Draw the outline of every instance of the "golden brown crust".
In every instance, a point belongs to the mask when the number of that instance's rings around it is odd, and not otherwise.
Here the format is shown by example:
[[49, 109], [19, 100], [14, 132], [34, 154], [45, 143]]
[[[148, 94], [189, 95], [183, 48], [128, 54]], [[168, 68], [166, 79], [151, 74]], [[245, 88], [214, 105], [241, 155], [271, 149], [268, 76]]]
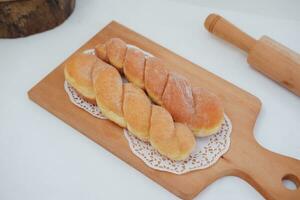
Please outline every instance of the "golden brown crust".
[[195, 105], [195, 113], [192, 118], [190, 123], [190, 128], [194, 131], [197, 136], [207, 136], [216, 133], [217, 129], [218, 131], [224, 119], [224, 112], [222, 103], [220, 99], [213, 93], [208, 90], [201, 88], [193, 88], [193, 94]]
[[168, 111], [162, 107], [153, 105], [144, 91], [131, 83], [126, 83], [122, 86], [122, 81], [119, 72], [114, 67], [99, 60], [95, 64], [92, 76], [96, 95], [97, 104], [105, 116], [122, 127], [127, 127], [128, 130], [137, 137], [145, 141], [150, 141], [154, 148], [158, 150], [162, 154], [174, 160], [181, 160], [186, 158], [195, 146], [195, 139], [189, 128], [183, 124], [174, 124], [172, 117]]
[[97, 57], [106, 62], [107, 62], [109, 61], [107, 56], [106, 45], [107, 44], [99, 44], [97, 45], [96, 45], [95, 49], [95, 53]]
[[122, 127], [127, 127], [123, 116], [122, 106], [123, 96], [123, 88], [121, 76], [117, 70], [99, 59], [95, 64], [92, 76], [93, 78], [93, 84], [96, 95], [97, 104], [105, 115], [108, 118]]
[[146, 59], [145, 68], [145, 73], [144, 78], [145, 76], [144, 85], [145, 83], [145, 88], [148, 94], [154, 102], [160, 104], [158, 105], [162, 105], [162, 98], [163, 92], [167, 82], [168, 76], [168, 72], [164, 67], [164, 63], [159, 59], [155, 57], [149, 57]]
[[188, 156], [192, 151], [195, 145], [195, 139], [192, 132], [184, 125], [179, 123], [174, 123], [172, 117], [169, 112], [162, 107], [154, 105], [152, 105], [151, 123], [149, 132], [150, 136], [150, 142], [152, 146], [158, 150], [161, 154], [166, 156], [174, 160], [182, 160], [188, 157]]
[[[136, 66], [129, 69], [133, 71], [128, 70], [125, 74], [129, 81], [146, 90], [148, 94], [154, 102], [165, 107], [171, 114], [175, 120], [175, 121], [185, 123], [189, 125], [195, 133], [196, 136], [203, 136], [215, 133], [219, 130], [224, 117], [223, 105], [215, 102], [220, 102], [219, 97], [210, 98], [208, 97], [203, 104], [201, 99], [206, 98], [206, 94], [205, 91], [201, 98], [196, 97], [200, 92], [195, 94], [196, 98], [193, 97], [192, 90], [193, 90], [190, 84], [185, 78], [175, 74], [173, 74], [166, 70], [162, 61], [154, 57], [146, 58], [145, 67], [143, 68], [141, 64], [143, 59], [140, 53], [138, 56], [132, 56], [130, 51], [127, 51], [125, 58], [124, 63], [130, 63], [130, 66]], [[111, 46], [110, 50], [115, 52], [115, 58], [119, 53], [121, 49], [114, 46], [120, 46], [124, 49], [125, 42], [120, 39], [114, 38], [115, 45]], [[105, 59], [111, 59], [109, 53], [103, 53], [98, 57]], [[107, 51], [110, 40], [105, 43]], [[213, 109], [209, 107], [211, 104], [217, 107]], [[204, 120], [203, 116], [210, 118]], [[144, 73], [140, 70], [144, 68]], [[124, 54], [124, 51], [120, 53]], [[116, 66], [114, 67], [118, 68], [120, 67]], [[143, 79], [141, 78], [143, 73]], [[210, 112], [216, 112], [213, 114]], [[123, 58], [120, 54], [119, 56]], [[207, 106], [210, 108], [205, 108]], [[201, 115], [199, 110], [201, 110]]]
[[145, 141], [149, 141], [150, 114], [151, 116], [151, 102], [146, 95], [143, 90], [136, 86], [130, 83], [126, 83], [125, 85], [124, 83], [124, 96], [123, 105], [124, 119], [125, 117], [127, 123], [127, 127], [131, 132], [135, 133], [136, 136]]
[[191, 86], [187, 80], [181, 76], [174, 73], [169, 73], [169, 75], [167, 83], [164, 91], [162, 97], [162, 105], [170, 112], [176, 122], [188, 123], [193, 115], [194, 113], [194, 105]]
[[180, 151], [180, 155], [178, 156], [177, 160], [181, 160], [187, 158], [190, 154], [196, 145], [196, 142], [193, 133], [189, 130], [187, 126], [186, 126], [181, 123], [175, 123], [175, 133], [177, 138], [179, 151]]
[[97, 59], [97, 57], [93, 55], [89, 55], [80, 53], [81, 54], [77, 54], [64, 64], [64, 73], [66, 81], [85, 99], [87, 99], [91, 101], [95, 101], [95, 95], [92, 80], [91, 78], [92, 74], [93, 66]]
[[[137, 137], [145, 141], [149, 141], [164, 155], [172, 159], [179, 160], [186, 158], [194, 147], [195, 138], [189, 136], [193, 135], [186, 125], [182, 124], [174, 124], [172, 117], [168, 111], [161, 107], [152, 105], [151, 101], [142, 89], [130, 83], [123, 84], [122, 79], [117, 69], [91, 55], [80, 54], [66, 64], [65, 69], [65, 75], [66, 79], [74, 88], [81, 97], [94, 104], [93, 99], [88, 98], [81, 93], [91, 90], [94, 95], [97, 105], [106, 117], [117, 124], [122, 127], [126, 127]], [[152, 131], [152, 141], [150, 137]]]
[[161, 107], [154, 105], [152, 107], [151, 123], [150, 128], [149, 134], [150, 132], [150, 141], [151, 145], [155, 148], [162, 154], [172, 159], [176, 158], [177, 156], [180, 152], [178, 148], [177, 147], [177, 143], [175, 139], [174, 129], [175, 131], [173, 120], [171, 116], [166, 110]]
[[126, 77], [129, 81], [141, 88], [144, 88], [144, 74], [145, 60], [145, 56], [143, 52], [135, 48], [128, 48], [126, 53], [123, 70]]
[[87, 102], [93, 104], [93, 105], [97, 105], [96, 99], [91, 99], [84, 96], [78, 91], [73, 87], [74, 90], [76, 91], [77, 95]]
[[127, 49], [127, 47], [126, 43], [122, 40], [118, 38], [111, 38], [106, 44], [106, 50], [109, 63], [116, 67], [119, 71], [120, 70], [123, 68], [123, 64], [125, 57]]

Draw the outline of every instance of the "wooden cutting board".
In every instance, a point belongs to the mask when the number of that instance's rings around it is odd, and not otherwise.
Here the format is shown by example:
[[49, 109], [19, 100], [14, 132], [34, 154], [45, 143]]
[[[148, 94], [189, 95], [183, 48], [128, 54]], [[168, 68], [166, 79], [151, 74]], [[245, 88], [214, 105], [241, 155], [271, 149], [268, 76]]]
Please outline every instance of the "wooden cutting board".
[[[28, 94], [31, 100], [32, 100], [77, 130], [150, 178], [165, 188], [179, 197], [185, 199], [192, 199], [201, 191], [211, 183], [222, 177], [231, 175], [240, 177], [249, 183], [267, 199], [300, 199], [300, 191], [299, 187], [300, 183], [300, 161], [295, 159], [280, 155], [269, 151], [260, 146], [255, 140], [253, 136], [253, 129], [256, 119], [261, 107], [261, 103], [259, 99], [228, 82], [181, 57], [161, 46], [115, 22], [111, 22], [102, 30], [67, 59], [71, 59], [74, 54], [93, 47], [98, 43], [102, 43], [113, 37], [118, 37], [131, 44], [135, 45], [168, 62], [169, 69], [177, 72], [188, 78], [194, 86], [199, 86], [208, 88], [220, 96], [224, 103], [225, 107], [225, 111], [231, 120], [233, 127], [231, 138], [231, 145], [229, 151], [220, 158], [217, 163], [208, 169], [200, 170], [181, 175], [177, 175], [166, 172], [157, 171], [148, 167], [137, 157], [132, 153], [124, 136], [121, 128], [107, 120], [101, 120], [94, 117], [71, 103], [64, 89], [64, 81], [63, 68], [62, 64], [60, 65], [30, 90]], [[289, 179], [297, 183], [298, 189], [294, 190], [289, 190], [282, 185], [282, 179]]]

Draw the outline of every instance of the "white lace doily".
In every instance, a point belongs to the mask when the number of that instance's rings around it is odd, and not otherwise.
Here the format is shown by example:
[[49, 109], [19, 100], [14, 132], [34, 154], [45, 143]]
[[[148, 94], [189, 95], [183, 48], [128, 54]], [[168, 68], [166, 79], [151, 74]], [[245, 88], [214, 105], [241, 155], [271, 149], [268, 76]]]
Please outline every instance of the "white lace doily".
[[[221, 156], [226, 153], [229, 148], [230, 144], [230, 137], [232, 126], [229, 118], [224, 114], [224, 121], [221, 126], [221, 129], [215, 134], [207, 137], [201, 138], [196, 138], [196, 147], [189, 157], [185, 160], [181, 161], [175, 161], [168, 158], [162, 155], [152, 147], [152, 146], [149, 142], [145, 142], [141, 140], [136, 137], [126, 129], [124, 129], [124, 134], [129, 144], [131, 151], [145, 163], [145, 164], [154, 169], [162, 171], [165, 171], [177, 174], [181, 174], [189, 172], [195, 170], [207, 168], [216, 163]], [[94, 116], [101, 119], [107, 119], [101, 112], [99, 108], [95, 105], [87, 102], [79, 96], [72, 86], [65, 80], [64, 87], [72, 103], [93, 115]], [[95, 54], [94, 49], [87, 49], [82, 53], [91, 54]], [[152, 56], [151, 54], [142, 50], [147, 56]], [[138, 47], [131, 45], [127, 46], [139, 49]]]
[[82, 98], [81, 98], [73, 87], [66, 81], [64, 83], [65, 92], [66, 91], [72, 103], [79, 107], [83, 109], [94, 116], [101, 119], [107, 119], [104, 115], [103, 116], [100, 110], [97, 106], [86, 101]]
[[[190, 171], [207, 168], [214, 164], [224, 153], [226, 153], [230, 145], [231, 123], [228, 117], [225, 114], [225, 119], [223, 123], [220, 131], [214, 135], [203, 138], [196, 138], [196, 148], [186, 160], [182, 161], [176, 161], [169, 159], [161, 154], [153, 148], [149, 142], [145, 142], [139, 139], [132, 134], [126, 129], [124, 129], [124, 134], [129, 144], [131, 151], [138, 157], [143, 160], [145, 164], [154, 169], [171, 172], [171, 173], [180, 174], [186, 173]], [[74, 89], [69, 83], [65, 81], [64, 86], [65, 90], [69, 97], [72, 103], [79, 107], [88, 112], [95, 117], [102, 119], [107, 119], [101, 112], [97, 106], [89, 103], [80, 97]]]
[[188, 158], [182, 161], [175, 161], [167, 158], [154, 149], [150, 143], [142, 141], [129, 132], [128, 130], [124, 129], [124, 133], [126, 137], [129, 142], [130, 147], [133, 153], [141, 159], [150, 167], [158, 170], [171, 172], [177, 174], [182, 174], [190, 171], [207, 168], [214, 164], [229, 149], [230, 143], [231, 124], [229, 119], [225, 114], [225, 120], [221, 127], [220, 131], [213, 135], [207, 137], [201, 138], [196, 138], [196, 147], [193, 151]]

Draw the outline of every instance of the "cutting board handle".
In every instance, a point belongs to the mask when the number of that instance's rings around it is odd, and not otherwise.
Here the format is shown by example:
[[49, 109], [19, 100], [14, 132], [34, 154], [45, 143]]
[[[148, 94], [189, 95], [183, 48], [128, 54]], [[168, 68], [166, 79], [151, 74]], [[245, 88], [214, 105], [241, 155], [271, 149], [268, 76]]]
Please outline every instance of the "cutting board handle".
[[256, 41], [256, 40], [242, 31], [222, 17], [216, 14], [210, 14], [206, 19], [204, 25], [207, 30], [213, 34], [236, 46], [241, 49], [247, 52], [247, 54], [254, 45], [255, 45]]
[[[295, 199], [300, 200], [300, 160], [298, 160], [272, 152], [264, 148], [258, 144], [252, 136], [247, 136], [243, 135], [246, 137], [241, 137], [233, 141], [232, 147], [225, 158], [230, 162], [237, 168], [234, 171], [234, 175], [240, 177], [245, 180], [255, 188], [267, 199], [275, 199], [282, 200], [286, 199], [291, 200]], [[282, 180], [287, 179], [295, 183], [297, 189], [293, 190], [288, 189], [283, 185]]]

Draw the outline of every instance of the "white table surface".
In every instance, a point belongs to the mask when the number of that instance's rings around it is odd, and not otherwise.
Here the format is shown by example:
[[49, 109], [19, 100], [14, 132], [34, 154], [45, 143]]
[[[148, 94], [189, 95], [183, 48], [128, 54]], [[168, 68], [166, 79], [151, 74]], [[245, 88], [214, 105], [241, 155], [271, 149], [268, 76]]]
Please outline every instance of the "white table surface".
[[[16, 200], [69, 199], [176, 199], [176, 197], [151, 180], [46, 111], [29, 100], [26, 93], [34, 85], [109, 22], [114, 19], [151, 39], [260, 98], [263, 104], [261, 112], [256, 123], [254, 135], [258, 142], [266, 148], [275, 152], [300, 159], [300, 98], [289, 92], [249, 67], [246, 61], [246, 54], [209, 34], [203, 27], [204, 18], [211, 12], [216, 12], [222, 15], [256, 38], [264, 34], [268, 35], [300, 53], [300, 21], [258, 14], [225, 10], [218, 8], [201, 7], [195, 3], [182, 3], [178, 1], [139, 1], [135, 0], [125, 1], [103, 1], [92, 0], [88, 1], [78, 0], [75, 11], [69, 19], [62, 25], [50, 31], [25, 38], [10, 40], [0, 40], [0, 88], [1, 92], [0, 103], [0, 199]], [[263, 199], [263, 197], [244, 181], [234, 177], [225, 177], [212, 184], [198, 195], [196, 199]]]

